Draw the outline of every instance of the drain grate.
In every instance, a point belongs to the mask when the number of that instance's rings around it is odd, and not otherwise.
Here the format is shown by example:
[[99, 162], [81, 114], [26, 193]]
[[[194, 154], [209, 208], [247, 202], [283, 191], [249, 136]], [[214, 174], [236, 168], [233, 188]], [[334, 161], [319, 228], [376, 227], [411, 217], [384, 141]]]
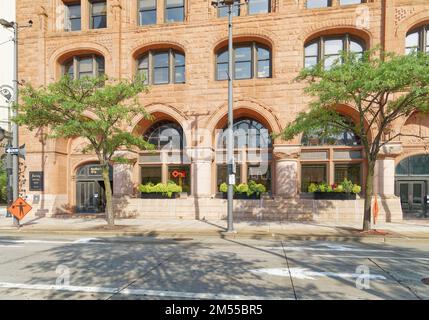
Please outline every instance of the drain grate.
[[420, 281], [423, 283], [427, 285], [429, 285], [429, 278], [424, 278]]

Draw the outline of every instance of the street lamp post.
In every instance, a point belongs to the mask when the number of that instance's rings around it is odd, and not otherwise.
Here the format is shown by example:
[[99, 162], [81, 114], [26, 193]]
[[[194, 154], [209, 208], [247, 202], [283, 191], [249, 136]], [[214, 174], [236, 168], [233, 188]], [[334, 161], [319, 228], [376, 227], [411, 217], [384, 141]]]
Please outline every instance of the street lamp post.
[[[18, 103], [19, 92], [18, 75], [18, 30], [19, 28], [17, 22], [10, 22], [0, 18], [0, 25], [8, 29], [12, 29], [13, 31], [14, 53], [14, 60], [13, 83], [13, 103]], [[12, 178], [13, 200], [14, 202], [19, 196], [19, 155], [14, 153], [13, 157], [12, 172]], [[14, 121], [12, 124], [12, 148], [19, 148], [19, 142], [18, 135], [19, 131], [18, 126]], [[14, 107], [12, 113], [12, 117], [17, 117], [17, 109], [18, 108]], [[19, 226], [19, 220], [14, 217], [13, 220], [14, 225]], [[22, 27], [31, 27], [33, 23], [30, 19], [27, 26]]]
[[227, 162], [228, 174], [227, 183], [228, 187], [227, 192], [227, 233], [234, 233], [233, 220], [233, 189], [235, 181], [236, 168], [234, 158], [234, 145], [233, 122], [233, 80], [234, 76], [233, 65], [233, 45], [232, 22], [233, 11], [234, 7], [246, 4], [244, 3], [235, 2], [235, 0], [216, 0], [211, 3], [216, 8], [228, 8], [228, 117], [227, 140]]

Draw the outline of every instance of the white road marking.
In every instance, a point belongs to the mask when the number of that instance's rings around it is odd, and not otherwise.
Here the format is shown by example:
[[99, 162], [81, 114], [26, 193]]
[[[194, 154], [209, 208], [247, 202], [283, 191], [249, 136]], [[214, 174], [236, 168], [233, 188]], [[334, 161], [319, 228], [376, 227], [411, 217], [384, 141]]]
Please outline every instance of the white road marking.
[[[163, 297], [186, 298], [220, 300], [281, 300], [286, 298], [279, 296], [256, 296], [234, 295], [225, 294], [207, 293], [178, 292], [176, 291], [164, 291], [140, 289], [125, 289], [119, 292], [120, 288], [92, 286], [68, 286], [54, 285], [32, 284], [31, 284], [0, 282], [0, 288], [13, 289], [36, 290], [48, 290], [76, 292], [97, 293], [115, 294], [124, 295], [154, 296]], [[293, 298], [287, 298], [288, 300]]]
[[331, 255], [315, 254], [314, 256], [318, 257], [335, 258], [353, 258], [360, 259], [364, 258], [364, 259], [368, 258], [379, 259], [400, 260], [418, 260], [429, 261], [429, 258], [415, 257], [402, 257], [382, 256], [374, 256], [360, 255], [362, 256], [356, 255], [341, 255], [343, 256], [335, 255]]
[[[394, 250], [374, 249], [367, 249], [348, 246], [332, 245], [328, 246], [322, 247], [313, 247], [291, 246], [285, 246], [284, 249], [286, 251], [298, 251], [296, 252], [305, 251], [325, 251], [348, 252], [394, 252]], [[261, 249], [270, 250], [283, 250], [283, 247], [260, 247]]]
[[95, 241], [99, 240], [97, 239], [99, 238], [84, 238], [76, 240], [72, 243], [80, 244], [81, 243], [89, 243]]
[[0, 245], [0, 248], [21, 248], [24, 246], [12, 245]]
[[289, 270], [286, 268], [269, 268], [265, 269], [261, 269], [249, 270], [256, 274], [265, 274], [284, 277], [288, 277], [291, 276], [295, 278], [300, 279], [316, 280], [316, 278], [330, 277], [345, 278], [356, 278], [376, 280], [383, 280], [387, 279], [384, 276], [376, 274], [368, 274], [346, 273], [324, 272], [312, 271], [308, 269], [304, 268], [290, 268]]

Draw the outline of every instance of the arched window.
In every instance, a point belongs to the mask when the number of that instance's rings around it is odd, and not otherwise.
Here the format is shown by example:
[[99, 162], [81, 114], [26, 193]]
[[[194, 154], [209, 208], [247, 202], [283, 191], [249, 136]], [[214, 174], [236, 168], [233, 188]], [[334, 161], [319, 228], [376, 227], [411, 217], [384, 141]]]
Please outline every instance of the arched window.
[[347, 52], [351, 52], [361, 56], [365, 50], [364, 41], [346, 34], [344, 35], [320, 37], [310, 42], [305, 45], [305, 51], [304, 64], [306, 69], [314, 66], [318, 63], [323, 60], [325, 69], [330, 69], [335, 62], [340, 58], [342, 51]]
[[325, 145], [338, 146], [360, 146], [361, 142], [360, 138], [353, 133], [353, 132], [345, 130], [337, 134], [331, 134], [327, 136], [323, 135], [322, 132], [318, 131], [304, 134], [302, 140], [302, 146], [321, 146]]
[[[234, 120], [233, 130], [234, 134], [234, 149], [236, 172], [236, 183], [247, 183], [252, 180], [263, 184], [269, 192], [271, 190], [272, 142], [269, 130], [261, 123], [253, 118], [243, 117]], [[225, 126], [218, 137], [217, 144], [216, 160], [217, 168], [217, 187], [219, 188], [220, 184], [226, 181], [228, 172], [226, 155], [227, 139], [227, 128]]]
[[184, 143], [183, 135], [183, 131], [182, 127], [178, 124], [174, 122], [170, 121], [159, 121], [149, 128], [144, 135], [145, 140], [154, 145], [157, 150], [164, 150], [168, 149], [173, 150], [178, 150], [183, 149]]
[[[258, 43], [250, 43], [236, 44], [234, 47], [233, 59], [234, 63], [234, 78], [237, 79], [266, 78], [270, 78], [272, 73], [271, 68], [271, 50], [267, 47]], [[216, 80], [228, 80], [228, 48], [223, 48], [217, 52], [216, 67]]]
[[421, 27], [411, 30], [413, 31], [408, 32], [406, 38], [406, 54], [408, 54], [414, 51], [429, 52], [429, 25], [426, 25]]
[[[253, 119], [244, 117], [234, 120], [233, 128], [234, 136], [234, 149], [251, 148], [255, 149], [260, 148], [272, 148], [272, 143], [271, 138], [268, 129], [264, 125], [257, 121]], [[218, 143], [218, 148], [226, 148], [227, 138], [227, 127], [225, 127], [222, 132], [222, 134], [219, 138]]]
[[105, 73], [105, 64], [104, 57], [93, 54], [88, 55], [74, 56], [64, 62], [63, 67], [63, 74], [68, 76], [73, 79], [79, 79], [85, 77], [96, 77]]
[[396, 175], [405, 176], [429, 176], [429, 155], [417, 155], [406, 158], [399, 163], [396, 168]]
[[185, 56], [183, 53], [170, 49], [168, 50], [151, 50], [142, 55], [138, 60], [138, 74], [144, 77], [146, 83], [155, 84], [181, 83], [185, 83]]

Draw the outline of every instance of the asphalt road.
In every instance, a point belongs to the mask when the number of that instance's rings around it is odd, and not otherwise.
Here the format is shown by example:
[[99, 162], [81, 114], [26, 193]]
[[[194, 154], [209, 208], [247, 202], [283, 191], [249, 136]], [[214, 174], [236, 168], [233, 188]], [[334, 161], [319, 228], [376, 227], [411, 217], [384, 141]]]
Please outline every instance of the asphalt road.
[[380, 239], [363, 242], [299, 241], [205, 238], [176, 240], [172, 239], [128, 238], [82, 238], [75, 236], [55, 236], [29, 235], [24, 237], [12, 237], [0, 236], [0, 299], [225, 299], [229, 300], [238, 299], [429, 299], [429, 286], [422, 282], [422, 278], [429, 278], [429, 243], [423, 241], [405, 240], [389, 240], [386, 244]]

